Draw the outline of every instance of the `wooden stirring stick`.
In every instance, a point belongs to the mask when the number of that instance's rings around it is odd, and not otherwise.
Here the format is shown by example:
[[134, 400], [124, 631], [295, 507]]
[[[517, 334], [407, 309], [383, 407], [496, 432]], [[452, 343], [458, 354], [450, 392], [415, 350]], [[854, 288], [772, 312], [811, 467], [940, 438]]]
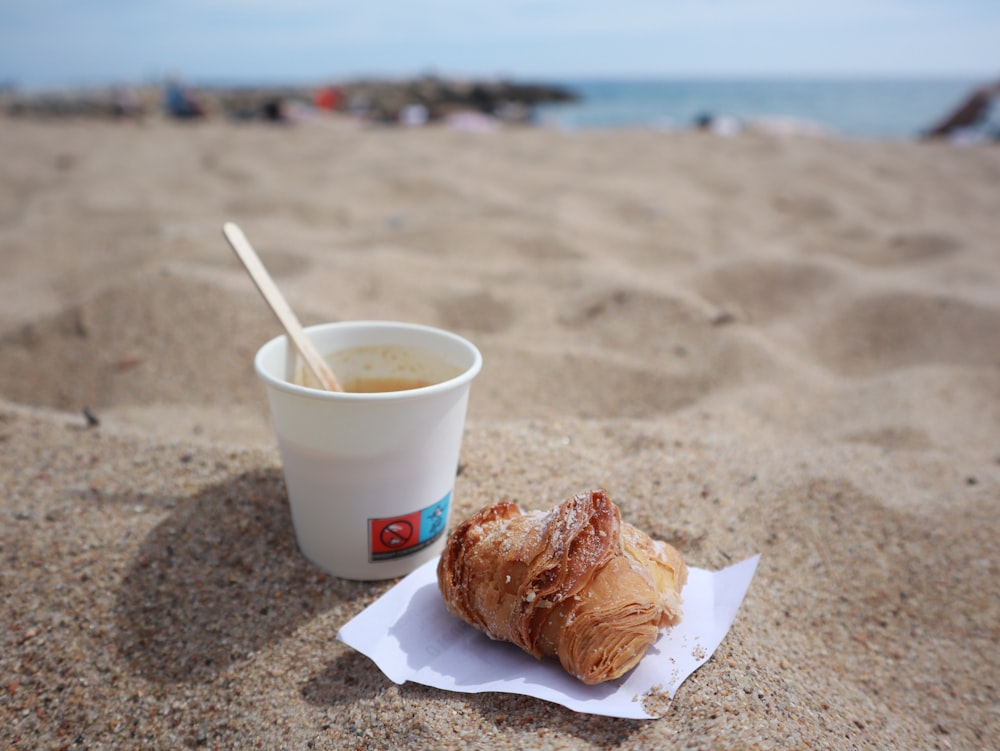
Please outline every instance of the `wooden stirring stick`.
[[281, 323], [287, 334], [312, 374], [325, 389], [331, 391], [343, 391], [332, 371], [306, 335], [299, 321], [239, 226], [232, 222], [226, 222], [223, 226], [223, 234], [245, 267], [254, 283]]

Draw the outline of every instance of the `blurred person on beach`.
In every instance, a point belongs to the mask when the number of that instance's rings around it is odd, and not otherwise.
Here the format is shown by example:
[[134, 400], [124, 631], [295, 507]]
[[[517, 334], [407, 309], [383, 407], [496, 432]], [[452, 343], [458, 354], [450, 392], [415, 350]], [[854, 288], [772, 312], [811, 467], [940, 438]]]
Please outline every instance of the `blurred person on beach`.
[[1000, 140], [1000, 123], [996, 122], [996, 115], [1000, 107], [1000, 80], [976, 89], [953, 110], [924, 134], [927, 139], [945, 138], [958, 142], [968, 142], [984, 140]]
[[324, 86], [315, 93], [313, 100], [313, 104], [317, 110], [333, 112], [344, 108], [344, 93], [339, 87], [333, 86]]
[[113, 116], [116, 120], [131, 121], [138, 121], [142, 119], [145, 114], [145, 108], [136, 91], [129, 87], [116, 87], [112, 89], [112, 110]]
[[179, 119], [194, 119], [204, 117], [206, 113], [204, 107], [195, 94], [176, 79], [172, 78], [165, 83], [163, 104], [166, 112], [169, 116]]
[[735, 117], [724, 115], [718, 115], [709, 112], [705, 112], [697, 115], [694, 119], [693, 125], [696, 130], [704, 132], [708, 132], [720, 136], [734, 136], [739, 134], [743, 129], [743, 124]]

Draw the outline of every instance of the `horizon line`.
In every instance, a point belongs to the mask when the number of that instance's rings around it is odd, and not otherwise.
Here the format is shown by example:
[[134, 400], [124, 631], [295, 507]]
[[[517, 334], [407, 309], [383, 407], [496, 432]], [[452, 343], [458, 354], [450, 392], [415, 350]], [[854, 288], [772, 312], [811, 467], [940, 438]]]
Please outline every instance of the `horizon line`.
[[462, 81], [511, 81], [524, 83], [553, 84], [568, 82], [675, 81], [726, 81], [730, 82], [781, 81], [876, 81], [895, 82], [918, 81], [963, 82], [977, 80], [989, 81], [1000, 80], [1000, 72], [971, 71], [800, 71], [774, 71], [632, 72], [588, 72], [552, 74], [446, 72], [428, 68], [409, 72], [358, 72], [323, 75], [260, 76], [162, 73], [131, 77], [117, 76], [95, 76], [89, 79], [54, 81], [18, 82], [15, 77], [0, 77], [0, 91], [18, 91], [33, 92], [152, 86], [173, 79], [204, 87], [260, 87], [301, 88], [362, 81], [402, 81], [429, 78]]

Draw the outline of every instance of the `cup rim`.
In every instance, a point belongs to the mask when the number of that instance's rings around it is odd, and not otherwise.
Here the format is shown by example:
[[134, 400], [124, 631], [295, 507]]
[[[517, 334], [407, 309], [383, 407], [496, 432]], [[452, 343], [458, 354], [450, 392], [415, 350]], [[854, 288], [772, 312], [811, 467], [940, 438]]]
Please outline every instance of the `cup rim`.
[[351, 402], [403, 400], [419, 398], [454, 389], [471, 381], [481, 371], [483, 360], [480, 351], [472, 342], [459, 335], [447, 330], [422, 324], [387, 320], [351, 320], [327, 322], [304, 327], [307, 334], [315, 330], [337, 327], [360, 329], [388, 327], [411, 331], [419, 331], [447, 338], [469, 349], [473, 356], [473, 363], [458, 375], [444, 381], [417, 388], [390, 392], [336, 392], [299, 385], [273, 375], [263, 365], [263, 359], [288, 338], [283, 332], [260, 346], [254, 358], [254, 367], [258, 377], [271, 387], [288, 393], [316, 399]]

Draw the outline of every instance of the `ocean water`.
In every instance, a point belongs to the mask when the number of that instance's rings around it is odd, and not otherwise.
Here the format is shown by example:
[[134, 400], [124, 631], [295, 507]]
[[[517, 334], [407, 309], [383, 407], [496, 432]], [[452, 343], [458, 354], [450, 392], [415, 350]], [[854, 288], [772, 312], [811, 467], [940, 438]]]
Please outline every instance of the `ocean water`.
[[775, 80], [672, 79], [566, 80], [556, 82], [577, 93], [582, 99], [577, 103], [545, 105], [537, 109], [538, 122], [570, 129], [585, 128], [648, 127], [668, 129], [690, 127], [700, 115], [728, 116], [744, 122], [752, 120], [789, 120], [818, 125], [841, 136], [900, 140], [916, 137], [953, 110], [974, 88], [988, 81], [972, 79], [876, 80], [871, 79]]

